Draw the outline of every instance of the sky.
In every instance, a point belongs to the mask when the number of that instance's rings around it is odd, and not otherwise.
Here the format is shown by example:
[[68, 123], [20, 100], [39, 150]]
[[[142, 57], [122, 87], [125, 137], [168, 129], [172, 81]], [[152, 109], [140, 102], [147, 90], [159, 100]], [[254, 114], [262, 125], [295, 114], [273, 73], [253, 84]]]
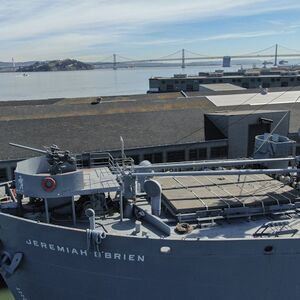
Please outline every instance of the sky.
[[[300, 0], [294, 0], [153, 0], [21, 0], [0, 0], [0, 61], [11, 61], [12, 57], [17, 61], [42, 60], [72, 58], [90, 62], [94, 61], [111, 60], [112, 54], [115, 53], [126, 58], [138, 59], [163, 57], [184, 48], [189, 51], [205, 55], [229, 55], [249, 53], [272, 46], [277, 43], [286, 47], [300, 51], [300, 21], [299, 17], [300, 9]], [[278, 48], [283, 52], [289, 53], [284, 48]]]

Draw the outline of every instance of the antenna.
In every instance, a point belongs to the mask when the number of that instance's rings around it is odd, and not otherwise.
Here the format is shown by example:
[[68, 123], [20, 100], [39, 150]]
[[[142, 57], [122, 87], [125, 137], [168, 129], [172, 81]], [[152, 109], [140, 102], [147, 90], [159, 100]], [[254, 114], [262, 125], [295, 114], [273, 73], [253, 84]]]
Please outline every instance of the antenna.
[[121, 155], [122, 159], [126, 158], [124, 150], [124, 141], [122, 137], [123, 136], [120, 136], [121, 148]]

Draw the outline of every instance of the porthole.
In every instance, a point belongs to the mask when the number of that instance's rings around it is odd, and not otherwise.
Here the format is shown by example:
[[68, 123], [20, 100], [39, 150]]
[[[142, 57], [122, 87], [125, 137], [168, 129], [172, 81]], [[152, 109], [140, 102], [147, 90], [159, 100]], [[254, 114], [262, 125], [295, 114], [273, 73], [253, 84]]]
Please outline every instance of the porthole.
[[275, 248], [271, 245], [267, 245], [266, 247], [265, 245], [264, 252], [265, 254], [269, 254], [273, 253], [274, 249]]
[[160, 248], [160, 252], [163, 254], [169, 254], [171, 252], [171, 248], [167, 246], [164, 246]]

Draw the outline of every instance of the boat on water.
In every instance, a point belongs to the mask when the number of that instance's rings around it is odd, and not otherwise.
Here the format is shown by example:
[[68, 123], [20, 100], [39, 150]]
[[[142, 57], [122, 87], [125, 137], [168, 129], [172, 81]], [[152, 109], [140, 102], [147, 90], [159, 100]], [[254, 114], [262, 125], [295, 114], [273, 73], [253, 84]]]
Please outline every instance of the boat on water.
[[[272, 144], [272, 155], [258, 158], [214, 161], [201, 161], [152, 164], [146, 160], [137, 165], [122, 152], [121, 158], [114, 158], [108, 153], [85, 153], [76, 157], [54, 145], [44, 150], [15, 145], [38, 152], [42, 155], [18, 162], [15, 172], [15, 181], [1, 184], [6, 191], [0, 203], [0, 250], [1, 256], [0, 271], [15, 299], [103, 299], [107, 300], [128, 299], [195, 299], [199, 300], [238, 299], [256, 299], [267, 300], [298, 299], [300, 295], [300, 286], [297, 266], [300, 262], [300, 230], [299, 156], [274, 157], [274, 143]], [[257, 148], [261, 150], [271, 141], [269, 137]], [[280, 142], [278, 136], [273, 141]]]

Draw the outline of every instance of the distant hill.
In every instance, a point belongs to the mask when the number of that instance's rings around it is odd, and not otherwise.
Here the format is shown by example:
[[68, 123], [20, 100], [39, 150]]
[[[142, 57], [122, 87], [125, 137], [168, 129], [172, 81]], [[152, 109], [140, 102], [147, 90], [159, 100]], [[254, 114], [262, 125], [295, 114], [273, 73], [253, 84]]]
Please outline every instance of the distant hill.
[[15, 71], [20, 72], [30, 72], [49, 71], [63, 71], [84, 70], [90, 70], [94, 68], [91, 64], [84, 63], [76, 60], [68, 59], [64, 59], [66, 60], [56, 60], [44, 62], [36, 62], [28, 66], [21, 66]]

